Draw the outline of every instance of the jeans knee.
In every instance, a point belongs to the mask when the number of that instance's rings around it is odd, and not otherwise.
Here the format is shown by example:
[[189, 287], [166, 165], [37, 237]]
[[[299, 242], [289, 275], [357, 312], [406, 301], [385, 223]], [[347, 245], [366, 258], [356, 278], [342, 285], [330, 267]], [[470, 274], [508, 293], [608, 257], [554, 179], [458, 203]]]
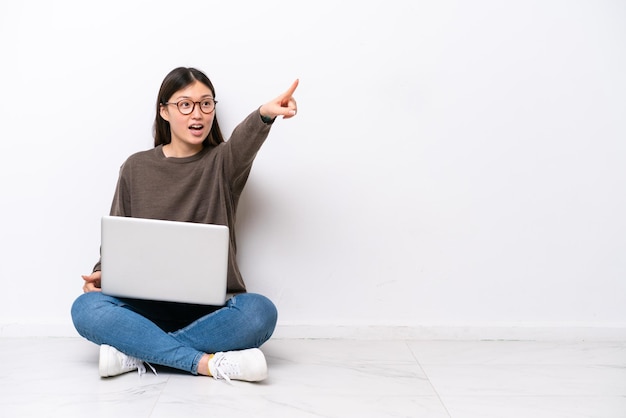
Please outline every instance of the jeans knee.
[[278, 313], [275, 304], [268, 298], [262, 295], [256, 295], [256, 317], [260, 319], [264, 322], [261, 328], [269, 328], [274, 329], [277, 322]]
[[268, 298], [259, 294], [248, 294], [250, 293], [237, 296], [238, 301], [234, 303], [246, 313], [246, 321], [248, 329], [254, 329], [262, 342], [266, 341], [273, 333], [277, 323], [278, 315], [277, 309], [273, 302]]
[[86, 306], [88, 297], [86, 292], [75, 299], [71, 307], [71, 316], [74, 323], [75, 324], [81, 320], [85, 312], [88, 308]]
[[109, 305], [108, 297], [99, 292], [89, 292], [83, 294], [76, 298], [71, 307], [71, 317], [75, 328], [81, 336], [88, 338], [92, 331], [103, 319], [103, 312], [101, 308], [105, 307]]

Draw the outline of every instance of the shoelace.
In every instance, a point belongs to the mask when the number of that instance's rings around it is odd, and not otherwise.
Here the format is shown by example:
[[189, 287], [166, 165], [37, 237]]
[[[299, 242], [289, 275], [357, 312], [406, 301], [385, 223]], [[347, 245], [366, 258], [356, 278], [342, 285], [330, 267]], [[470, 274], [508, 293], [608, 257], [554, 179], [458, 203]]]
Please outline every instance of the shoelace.
[[122, 365], [126, 368], [130, 369], [137, 368], [139, 376], [141, 376], [146, 373], [146, 369], [144, 363], [148, 365], [156, 377], [158, 375], [155, 368], [151, 364], [130, 356], [126, 356], [123, 360], [124, 364]]
[[223, 353], [215, 353], [213, 361], [213, 376], [216, 380], [219, 379], [223, 379], [230, 383], [231, 383], [230, 376], [240, 374], [240, 370], [239, 365], [228, 360], [227, 356]]

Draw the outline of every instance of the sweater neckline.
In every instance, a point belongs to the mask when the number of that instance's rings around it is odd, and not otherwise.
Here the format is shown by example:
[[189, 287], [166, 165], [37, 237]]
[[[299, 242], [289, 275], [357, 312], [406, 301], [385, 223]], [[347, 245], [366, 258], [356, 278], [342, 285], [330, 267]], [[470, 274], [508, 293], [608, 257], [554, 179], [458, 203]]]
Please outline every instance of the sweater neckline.
[[188, 163], [196, 161], [202, 158], [208, 151], [210, 147], [203, 147], [201, 151], [191, 156], [187, 157], [168, 157], [164, 154], [163, 150], [163, 146], [162, 144], [155, 147], [155, 153], [158, 159], [162, 160], [169, 163], [180, 164]]

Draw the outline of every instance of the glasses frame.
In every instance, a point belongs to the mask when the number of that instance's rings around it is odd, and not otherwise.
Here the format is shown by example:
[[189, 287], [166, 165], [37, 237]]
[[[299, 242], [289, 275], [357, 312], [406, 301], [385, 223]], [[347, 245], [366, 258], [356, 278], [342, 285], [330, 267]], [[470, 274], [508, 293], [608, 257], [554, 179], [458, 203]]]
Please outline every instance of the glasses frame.
[[[210, 99], [213, 103], [213, 107], [210, 112], [205, 112], [202, 108], [201, 102], [209, 99], [205, 99], [198, 101], [193, 101], [190, 99], [183, 99], [176, 102], [166, 102], [162, 105], [176, 105], [179, 112], [183, 115], [189, 115], [193, 113], [195, 109], [197, 103], [201, 112], [208, 115], [215, 111], [216, 105], [219, 102], [213, 99]], [[188, 113], [184, 113], [181, 109], [179, 104], [183, 102], [191, 102], [193, 105], [191, 109]]]

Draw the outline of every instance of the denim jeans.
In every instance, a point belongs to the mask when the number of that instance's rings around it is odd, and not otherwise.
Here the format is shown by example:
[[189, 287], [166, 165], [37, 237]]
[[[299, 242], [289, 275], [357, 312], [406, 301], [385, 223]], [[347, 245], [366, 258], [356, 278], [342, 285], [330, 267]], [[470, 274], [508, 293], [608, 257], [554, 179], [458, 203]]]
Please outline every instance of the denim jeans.
[[272, 336], [277, 320], [277, 311], [273, 303], [267, 298], [259, 294], [245, 293], [235, 295], [222, 307], [217, 307], [125, 299], [108, 296], [100, 292], [87, 292], [76, 298], [71, 310], [72, 319], [76, 329], [81, 336], [99, 345], [104, 344], [112, 346], [124, 354], [135, 357], [147, 362], [187, 371], [193, 374], [197, 374], [198, 363], [203, 354], [259, 347]]

